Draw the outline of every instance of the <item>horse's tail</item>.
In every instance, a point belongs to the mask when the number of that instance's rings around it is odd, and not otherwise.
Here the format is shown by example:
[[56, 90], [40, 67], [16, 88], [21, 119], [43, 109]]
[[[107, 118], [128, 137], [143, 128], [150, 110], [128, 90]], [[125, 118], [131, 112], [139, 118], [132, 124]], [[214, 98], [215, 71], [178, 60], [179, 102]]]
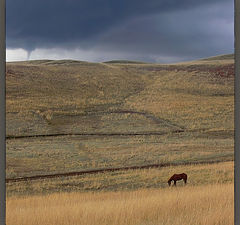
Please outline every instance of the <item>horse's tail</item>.
[[187, 175], [187, 174], [183, 173], [184, 177], [184, 182], [187, 183], [188, 176]]

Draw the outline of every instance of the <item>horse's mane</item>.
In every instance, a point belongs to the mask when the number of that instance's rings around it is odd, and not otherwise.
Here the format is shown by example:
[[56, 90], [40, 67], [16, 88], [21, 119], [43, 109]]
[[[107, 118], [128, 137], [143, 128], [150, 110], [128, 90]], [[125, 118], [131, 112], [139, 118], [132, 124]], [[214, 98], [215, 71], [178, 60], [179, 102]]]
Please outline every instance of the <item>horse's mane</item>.
[[172, 181], [173, 178], [175, 174], [169, 178], [168, 182]]

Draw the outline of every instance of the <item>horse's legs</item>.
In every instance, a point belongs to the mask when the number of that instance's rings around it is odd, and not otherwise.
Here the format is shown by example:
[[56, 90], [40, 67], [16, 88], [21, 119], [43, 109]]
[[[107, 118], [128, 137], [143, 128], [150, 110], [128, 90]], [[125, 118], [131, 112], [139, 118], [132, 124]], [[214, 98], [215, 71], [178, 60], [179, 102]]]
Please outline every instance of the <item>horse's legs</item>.
[[176, 180], [174, 180], [174, 184], [176, 187]]
[[187, 179], [184, 179], [185, 186], [187, 183]]

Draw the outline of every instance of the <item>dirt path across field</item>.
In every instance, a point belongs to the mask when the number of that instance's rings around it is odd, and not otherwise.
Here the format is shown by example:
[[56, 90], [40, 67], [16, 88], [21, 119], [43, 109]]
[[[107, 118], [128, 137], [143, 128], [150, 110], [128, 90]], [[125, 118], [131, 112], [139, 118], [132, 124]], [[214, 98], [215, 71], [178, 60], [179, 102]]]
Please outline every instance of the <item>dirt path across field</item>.
[[26, 177], [12, 178], [8, 178], [4, 181], [6, 181], [6, 183], [15, 182], [26, 181], [44, 179], [62, 177], [75, 176], [87, 174], [92, 174], [108, 172], [121, 171], [131, 170], [142, 169], [146, 169], [157, 168], [173, 166], [189, 165], [206, 164], [211, 164], [224, 162], [226, 161], [217, 160], [215, 161], [209, 161], [193, 162], [173, 163], [152, 164], [148, 165], [136, 166], [123, 167], [111, 168], [107, 168], [91, 170], [81, 171], [77, 171], [64, 173], [50, 174], [42, 175], [38, 175]]

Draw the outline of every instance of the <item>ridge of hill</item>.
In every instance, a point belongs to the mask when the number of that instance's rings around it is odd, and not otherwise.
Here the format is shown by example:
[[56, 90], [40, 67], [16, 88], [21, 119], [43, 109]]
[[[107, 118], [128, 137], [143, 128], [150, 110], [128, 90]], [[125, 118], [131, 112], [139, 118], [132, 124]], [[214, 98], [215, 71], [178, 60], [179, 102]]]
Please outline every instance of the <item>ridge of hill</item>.
[[106, 61], [102, 63], [116, 64], [114, 63], [119, 64], [152, 64], [150, 63], [139, 61], [124, 60], [113, 60], [109, 61]]
[[211, 57], [200, 59], [205, 61], [208, 60], [234, 60], [234, 54], [225, 54], [223, 55], [213, 56]]

